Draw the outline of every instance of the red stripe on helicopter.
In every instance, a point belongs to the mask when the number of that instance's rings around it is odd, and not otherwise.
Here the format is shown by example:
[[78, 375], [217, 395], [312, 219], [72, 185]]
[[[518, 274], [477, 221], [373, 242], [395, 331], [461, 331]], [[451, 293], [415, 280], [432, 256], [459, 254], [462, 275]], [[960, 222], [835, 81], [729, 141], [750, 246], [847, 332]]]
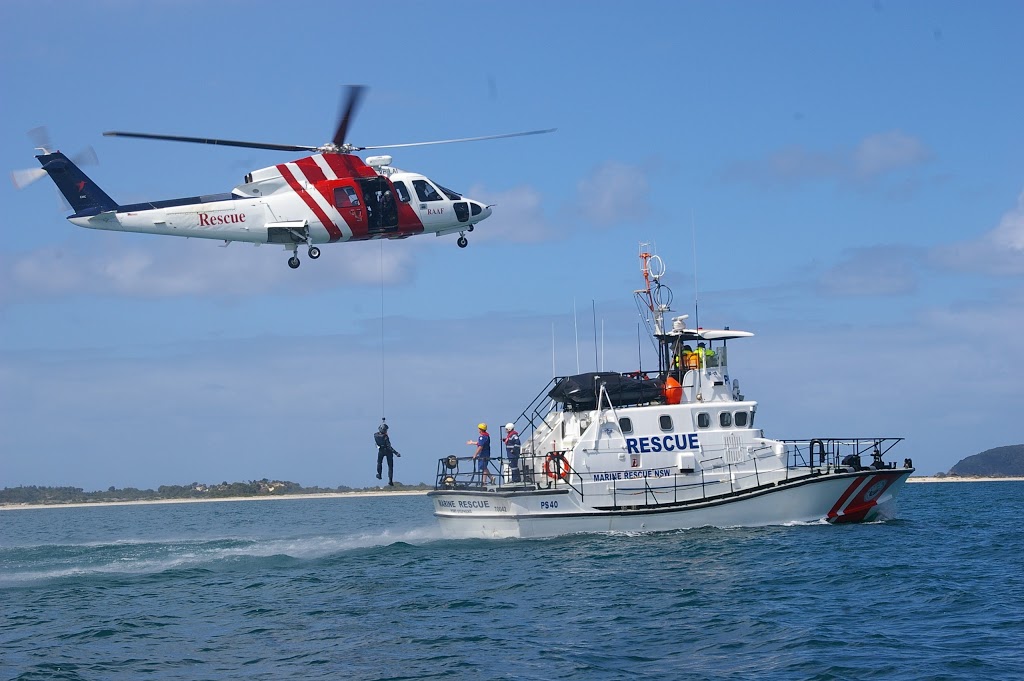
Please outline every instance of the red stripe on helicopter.
[[285, 164], [279, 164], [277, 167], [281, 174], [290, 186], [302, 199], [318, 218], [330, 235], [330, 242], [336, 242], [342, 238], [342, 232], [338, 227], [319, 206], [313, 197], [301, 186], [292, 173]]
[[[328, 206], [336, 207], [334, 201], [333, 187], [339, 186], [335, 183], [330, 186], [326, 184], [329, 179], [348, 179], [346, 178], [328, 178], [327, 174], [314, 157], [307, 157], [294, 162], [306, 178], [323, 198]], [[353, 239], [365, 238], [367, 231], [364, 226], [360, 225], [360, 218], [351, 214], [352, 210], [344, 211], [339, 208], [338, 213], [348, 226], [351, 231]], [[346, 219], [345, 212], [350, 213], [351, 220]], [[330, 172], [335, 172], [328, 162]], [[319, 157], [326, 160], [327, 156]], [[360, 214], [363, 209], [359, 209]]]
[[323, 181], [327, 179], [323, 171], [312, 157], [306, 157], [293, 162], [303, 174], [308, 182], [315, 184]]
[[323, 157], [331, 168], [339, 178], [348, 177], [375, 177], [377, 173], [363, 162], [358, 156], [347, 154], [324, 154]]

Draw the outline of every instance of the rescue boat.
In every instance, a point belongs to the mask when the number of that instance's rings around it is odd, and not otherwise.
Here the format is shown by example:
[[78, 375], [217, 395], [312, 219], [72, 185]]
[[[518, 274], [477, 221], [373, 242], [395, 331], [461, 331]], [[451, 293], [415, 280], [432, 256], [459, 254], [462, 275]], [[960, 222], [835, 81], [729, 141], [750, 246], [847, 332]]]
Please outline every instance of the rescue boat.
[[726, 329], [687, 328], [687, 314], [670, 318], [670, 328], [664, 325], [672, 293], [661, 282], [665, 269], [659, 256], [640, 250], [645, 287], [633, 293], [650, 314], [647, 321], [659, 355], [657, 371], [597, 372], [553, 378], [514, 422], [522, 443], [519, 454], [502, 444], [488, 463], [490, 476], [481, 475], [472, 457], [448, 456], [439, 460], [435, 488], [428, 493], [444, 535], [456, 538], [542, 537], [581, 532], [641, 532], [677, 530], [704, 526], [741, 527], [820, 522], [852, 524], [894, 516], [896, 497], [914, 469], [908, 457], [900, 468], [884, 459], [902, 437], [818, 437], [798, 440], [768, 438], [756, 422], [757, 402], [742, 394], [738, 380], [730, 375], [728, 357], [736, 341], [753, 337], [751, 332]]

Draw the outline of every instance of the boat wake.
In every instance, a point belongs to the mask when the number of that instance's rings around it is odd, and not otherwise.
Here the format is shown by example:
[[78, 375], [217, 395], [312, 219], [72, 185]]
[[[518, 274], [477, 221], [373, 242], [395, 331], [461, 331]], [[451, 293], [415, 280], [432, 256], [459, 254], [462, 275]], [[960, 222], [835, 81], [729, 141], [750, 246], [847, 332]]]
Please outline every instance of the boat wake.
[[387, 530], [344, 535], [315, 535], [284, 538], [237, 538], [171, 539], [159, 541], [143, 541], [123, 540], [74, 544], [9, 547], [0, 549], [0, 588], [48, 581], [96, 577], [127, 577], [151, 575], [169, 571], [219, 569], [236, 565], [251, 565], [252, 561], [271, 561], [275, 564], [312, 561], [332, 558], [348, 552], [386, 547], [398, 544], [421, 545], [441, 539], [440, 529], [435, 526], [425, 526], [401, 531]]

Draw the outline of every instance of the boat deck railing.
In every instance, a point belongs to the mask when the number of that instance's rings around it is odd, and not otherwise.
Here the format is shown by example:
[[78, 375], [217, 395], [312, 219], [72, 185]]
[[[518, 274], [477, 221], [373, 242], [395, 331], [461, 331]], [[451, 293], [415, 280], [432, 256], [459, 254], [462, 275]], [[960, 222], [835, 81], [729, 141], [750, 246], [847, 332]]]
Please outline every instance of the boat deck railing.
[[[703, 460], [699, 479], [674, 473], [656, 477], [647, 474], [643, 477], [621, 478], [622, 470], [607, 472], [609, 485], [601, 496], [611, 495], [611, 505], [598, 508], [617, 510], [655, 507], [724, 498], [734, 494], [747, 493], [779, 484], [779, 467], [762, 470], [756, 458], [741, 465], [719, 462], [713, 457]], [[553, 450], [543, 454], [522, 456], [514, 464], [504, 456], [488, 460], [486, 477], [476, 470], [476, 461], [471, 457], [450, 456], [439, 461], [435, 488], [441, 490], [531, 491], [557, 489], [572, 489], [584, 499], [583, 476], [568, 464], [567, 450]], [[885, 463], [882, 457], [904, 438], [814, 438], [801, 440], [782, 440], [787, 449], [787, 463], [782, 481], [787, 482], [809, 477], [871, 469], [890, 470], [897, 467], [895, 462]], [[587, 471], [588, 481], [598, 479], [600, 472]], [[911, 459], [904, 459], [904, 468], [912, 468]], [[866, 465], [865, 456], [870, 456], [872, 461]]]
[[452, 455], [439, 460], [435, 485], [435, 489], [460, 490], [515, 491], [546, 489], [571, 488], [583, 496], [582, 478], [570, 465], [567, 458], [568, 450], [555, 450], [542, 455], [524, 455], [515, 461], [505, 456], [488, 459], [485, 472], [477, 470], [479, 462], [471, 456], [459, 457]]
[[[904, 438], [884, 437], [882, 438], [814, 438], [798, 440], [779, 440], [787, 446], [787, 470], [809, 470], [814, 473], [830, 472], [840, 468], [858, 470], [869, 468], [896, 468], [896, 462], [884, 464], [882, 460], [887, 453]], [[910, 460], [904, 462], [906, 466]]]

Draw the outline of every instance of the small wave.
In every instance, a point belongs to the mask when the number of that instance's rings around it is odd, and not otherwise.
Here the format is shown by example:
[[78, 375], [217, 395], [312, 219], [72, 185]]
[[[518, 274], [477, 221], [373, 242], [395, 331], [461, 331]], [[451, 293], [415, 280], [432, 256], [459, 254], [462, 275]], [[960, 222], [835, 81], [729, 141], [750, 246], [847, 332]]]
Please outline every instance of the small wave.
[[320, 535], [273, 539], [233, 537], [197, 540], [180, 540], [156, 542], [141, 542], [120, 540], [109, 542], [93, 542], [71, 545], [37, 546], [17, 551], [22, 555], [5, 554], [0, 562], [4, 569], [0, 575], [0, 586], [15, 586], [44, 581], [83, 578], [94, 576], [139, 576], [186, 569], [200, 569], [226, 561], [283, 557], [301, 561], [314, 560], [353, 551], [399, 544], [418, 545], [442, 539], [438, 527], [421, 527], [396, 532], [392, 530], [351, 535]]

